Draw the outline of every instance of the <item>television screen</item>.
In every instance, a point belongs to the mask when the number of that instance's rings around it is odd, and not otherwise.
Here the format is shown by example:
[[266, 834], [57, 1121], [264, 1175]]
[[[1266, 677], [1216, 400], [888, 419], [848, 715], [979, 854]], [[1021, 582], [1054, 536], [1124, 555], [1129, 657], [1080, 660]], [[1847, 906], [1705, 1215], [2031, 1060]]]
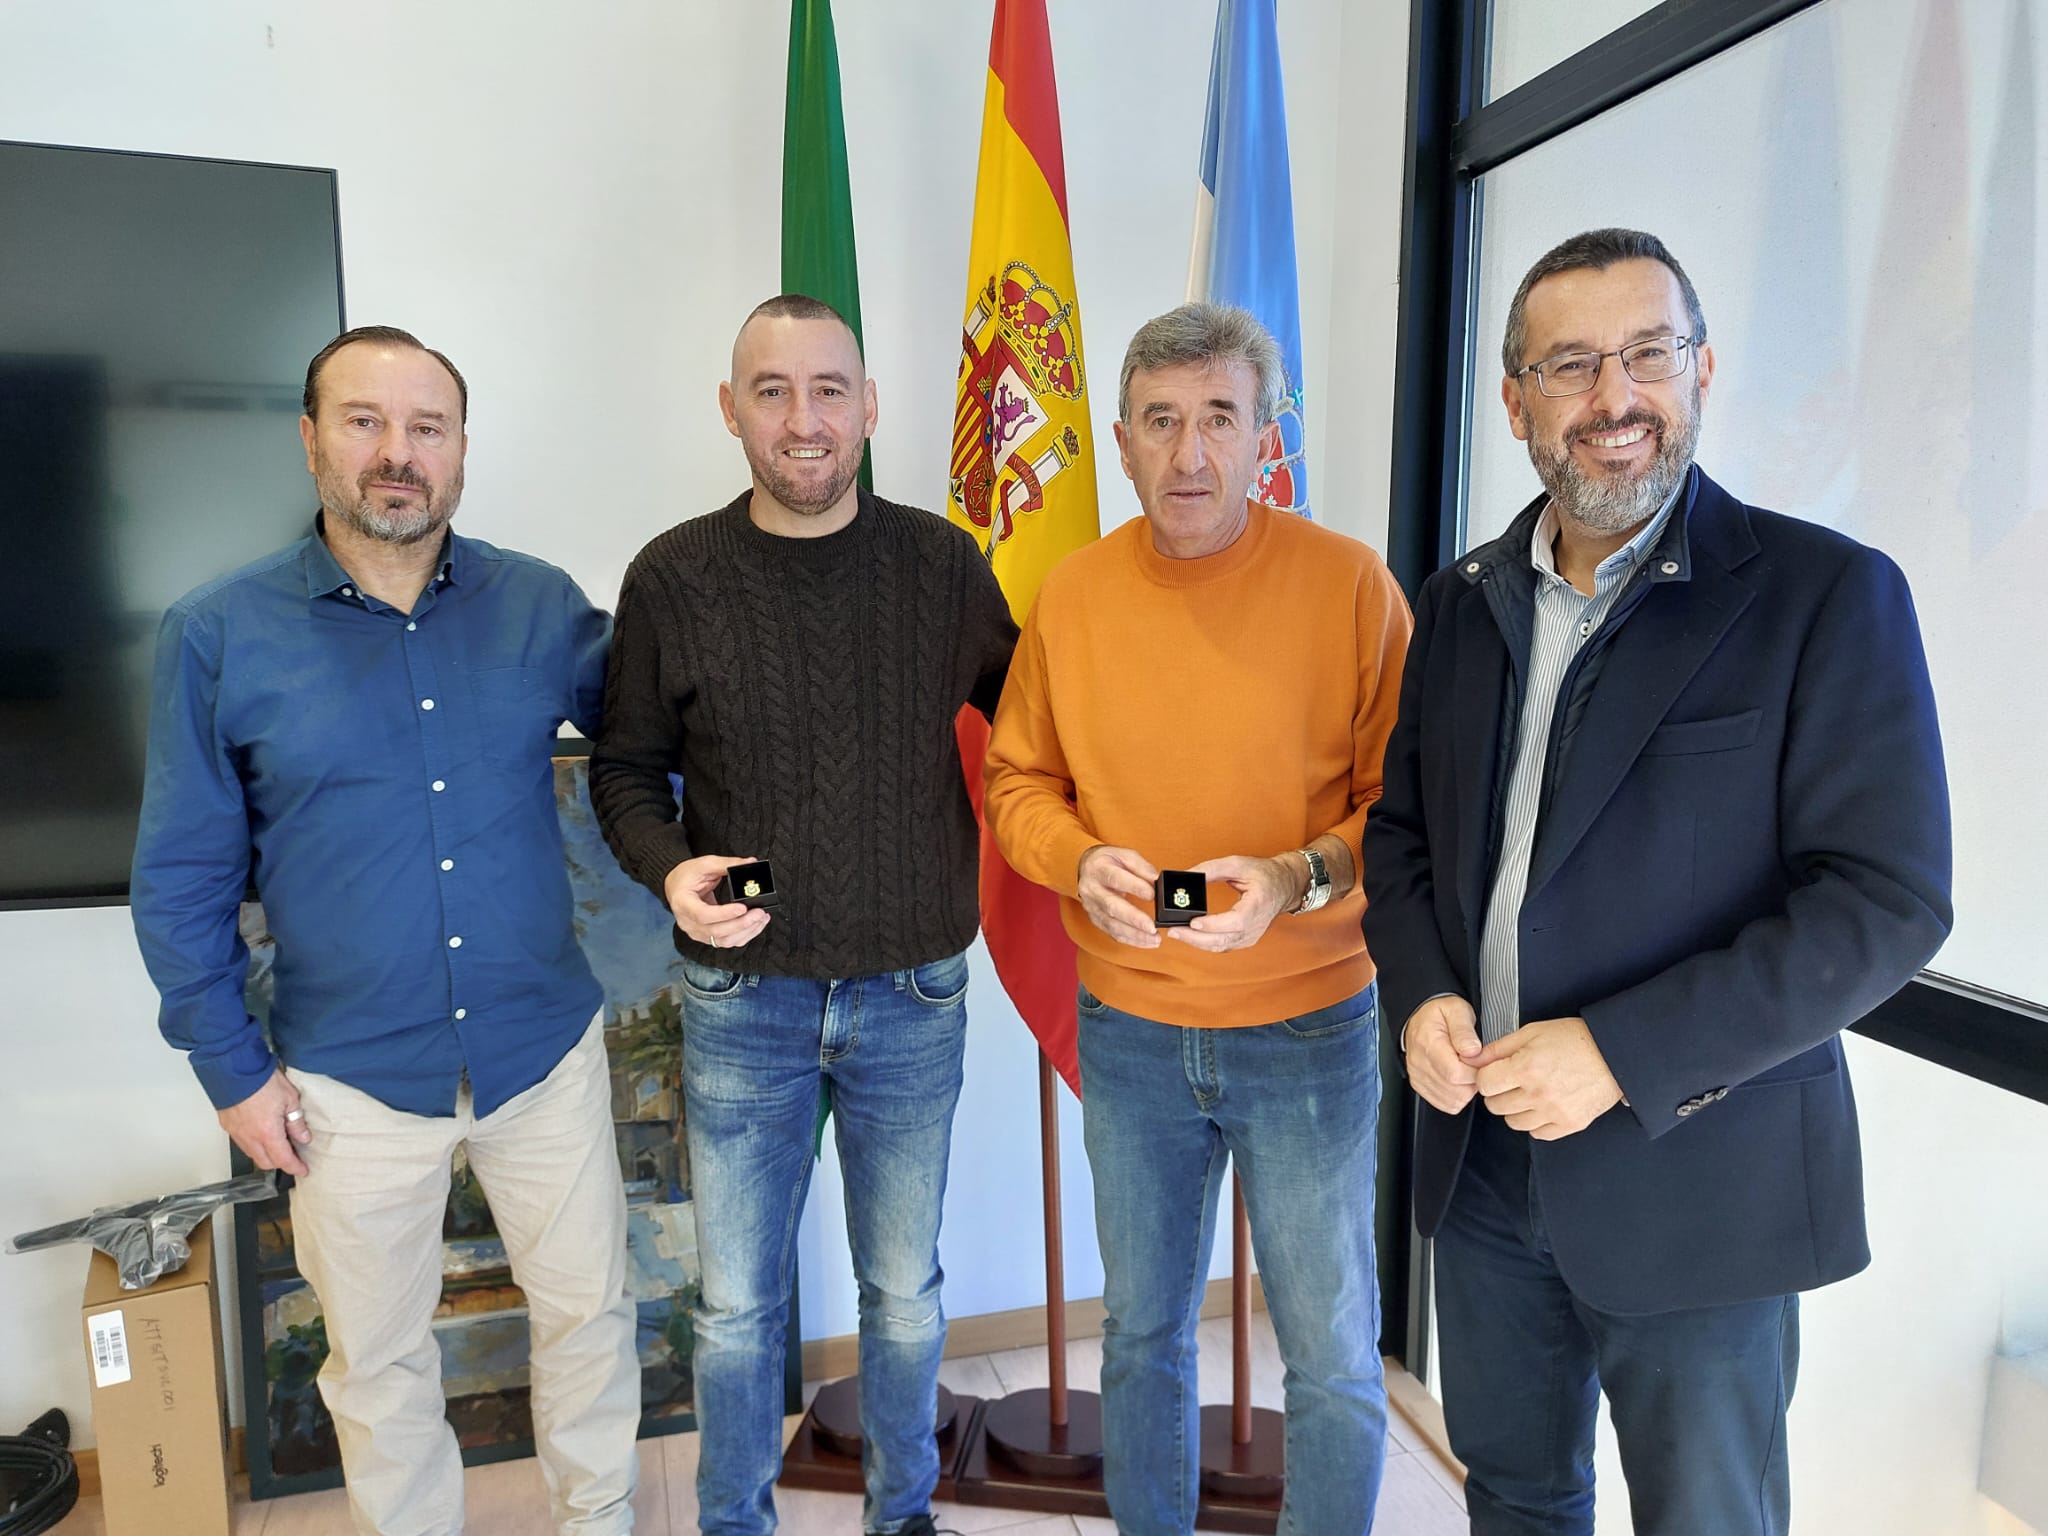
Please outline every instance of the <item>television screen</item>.
[[125, 898], [140, 796], [154, 639], [163, 610], [186, 591], [305, 534], [316, 504], [295, 425], [306, 362], [343, 327], [335, 183], [333, 171], [0, 142], [0, 746], [0, 906]]

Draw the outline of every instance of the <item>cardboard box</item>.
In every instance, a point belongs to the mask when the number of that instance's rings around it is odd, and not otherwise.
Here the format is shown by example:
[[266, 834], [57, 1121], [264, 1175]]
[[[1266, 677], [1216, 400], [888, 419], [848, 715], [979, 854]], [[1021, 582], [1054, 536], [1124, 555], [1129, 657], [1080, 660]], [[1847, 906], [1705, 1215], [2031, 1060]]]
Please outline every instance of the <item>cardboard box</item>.
[[83, 1301], [83, 1323], [106, 1533], [116, 1536], [230, 1536], [229, 1476], [225, 1426], [226, 1399], [212, 1222], [207, 1219], [191, 1233], [192, 1258], [182, 1269], [141, 1290], [122, 1290], [115, 1262], [100, 1252], [92, 1253]]

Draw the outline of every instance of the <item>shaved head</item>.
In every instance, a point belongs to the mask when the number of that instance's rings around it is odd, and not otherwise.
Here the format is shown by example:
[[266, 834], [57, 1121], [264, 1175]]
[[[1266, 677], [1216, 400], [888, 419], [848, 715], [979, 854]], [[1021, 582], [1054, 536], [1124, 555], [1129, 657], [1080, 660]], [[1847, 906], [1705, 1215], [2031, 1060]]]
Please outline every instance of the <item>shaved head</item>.
[[741, 346], [751, 328], [759, 321], [768, 319], [823, 320], [835, 322], [844, 329], [853, 342], [856, 358], [862, 357], [860, 339], [844, 316], [833, 306], [806, 295], [785, 293], [771, 298], [756, 306], [745, 319], [735, 339], [732, 362], [732, 378], [737, 381], [740, 376]]
[[856, 335], [835, 309], [802, 296], [780, 296], [750, 313], [734, 343], [731, 378], [720, 389], [720, 404], [729, 430], [740, 439], [754, 477], [753, 518], [771, 531], [810, 536], [843, 525], [857, 509], [855, 483], [875, 421], [875, 387], [866, 376]]

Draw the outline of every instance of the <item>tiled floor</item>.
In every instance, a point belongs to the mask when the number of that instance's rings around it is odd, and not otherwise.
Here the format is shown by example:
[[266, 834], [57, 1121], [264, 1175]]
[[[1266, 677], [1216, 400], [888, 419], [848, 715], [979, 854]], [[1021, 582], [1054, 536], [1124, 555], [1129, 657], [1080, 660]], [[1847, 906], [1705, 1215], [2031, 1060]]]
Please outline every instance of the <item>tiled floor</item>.
[[[1384, 1536], [1460, 1536], [1466, 1529], [1459, 1486], [1397, 1414], [1390, 1414], [1390, 1439], [1376, 1528]], [[538, 1466], [528, 1460], [472, 1469], [466, 1474], [467, 1529], [481, 1536], [551, 1536]], [[696, 1435], [642, 1441], [636, 1527], [641, 1536], [682, 1536], [695, 1530]], [[236, 1536], [354, 1536], [342, 1493], [338, 1490], [236, 1507]], [[948, 1360], [941, 1377], [954, 1391], [988, 1398], [1047, 1383], [1048, 1371], [1043, 1347]], [[1006, 1536], [1115, 1536], [1109, 1519], [1041, 1515], [983, 1507], [941, 1505], [936, 1511], [939, 1525], [972, 1534], [1002, 1532]], [[785, 1536], [857, 1536], [861, 1501], [853, 1496], [777, 1488], [777, 1503]], [[1253, 1399], [1258, 1407], [1281, 1407], [1281, 1365], [1265, 1313], [1255, 1314], [1252, 1337]], [[1203, 1401], [1228, 1401], [1229, 1324], [1226, 1318], [1202, 1325]], [[1075, 1339], [1069, 1347], [1069, 1381], [1076, 1388], [1094, 1389], [1100, 1369], [1100, 1340]], [[103, 1536], [97, 1500], [86, 1500], [56, 1530], [59, 1536]]]

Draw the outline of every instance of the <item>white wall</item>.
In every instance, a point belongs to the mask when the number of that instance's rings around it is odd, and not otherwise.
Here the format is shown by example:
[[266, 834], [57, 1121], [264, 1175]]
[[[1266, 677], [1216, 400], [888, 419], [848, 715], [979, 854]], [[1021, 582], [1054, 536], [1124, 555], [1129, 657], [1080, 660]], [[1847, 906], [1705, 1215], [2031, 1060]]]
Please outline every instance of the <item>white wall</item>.
[[[399, 323], [459, 360], [475, 391], [464, 530], [557, 561], [607, 604], [632, 553], [668, 523], [723, 503], [744, 484], [744, 466], [713, 405], [738, 319], [778, 286], [780, 153], [787, 15], [782, 5], [679, 5], [630, 0], [596, 9], [460, 0], [286, 9], [243, 0], [18, 0], [0, 9], [0, 137], [337, 167], [350, 321]], [[873, 0], [837, 9], [869, 365], [881, 393], [876, 482], [886, 495], [942, 505], [990, 7]], [[154, 1034], [155, 997], [136, 957], [125, 908], [0, 914], [0, 1028], [10, 1048], [0, 1127], [0, 1233], [221, 1175], [225, 1145], [188, 1071]], [[1311, 436], [1322, 519], [1378, 543], [1383, 532], [1406, 38], [1406, 7], [1304, 0], [1282, 6]], [[1209, 0], [1120, 5], [1051, 0], [1076, 262], [1088, 359], [1100, 386], [1136, 324], [1182, 295], [1214, 12]], [[1041, 1301], [1034, 1058], [1026, 1035], [976, 950], [968, 1084], [959, 1115], [945, 1245], [948, 1308], [958, 1316]], [[0, 1430], [59, 1402], [83, 1425], [85, 1394], [75, 1323], [82, 1250], [0, 1259]], [[805, 1336], [851, 1333], [855, 1324], [836, 1169], [827, 1159], [801, 1232]], [[1069, 1295], [1100, 1293], [1088, 1184], [1075, 1105], [1063, 1100]], [[1094, 396], [1106, 526], [1136, 513], [1108, 436], [1115, 392], [1098, 386]]]
[[[1341, 47], [1340, 90], [1335, 121], [1321, 126], [1335, 147], [1322, 188], [1305, 181], [1308, 149], [1299, 130], [1293, 134], [1297, 220], [1306, 236], [1305, 203], [1336, 208], [1334, 237], [1321, 245], [1302, 244], [1297, 257], [1303, 286], [1305, 373], [1324, 372], [1323, 387], [1309, 399], [1310, 451], [1322, 455], [1312, 487], [1318, 518], [1385, 553], [1389, 517], [1395, 348], [1397, 337], [1410, 9], [1405, 0], [1347, 6]], [[1311, 294], [1328, 294], [1327, 326], [1316, 323]], [[1292, 6], [1280, 5], [1283, 44], [1288, 41]], [[1304, 127], [1299, 96], [1290, 94], [1291, 118]], [[1287, 62], [1290, 92], [1301, 73], [1291, 52]], [[1326, 403], [1319, 419], [1317, 395]]]

